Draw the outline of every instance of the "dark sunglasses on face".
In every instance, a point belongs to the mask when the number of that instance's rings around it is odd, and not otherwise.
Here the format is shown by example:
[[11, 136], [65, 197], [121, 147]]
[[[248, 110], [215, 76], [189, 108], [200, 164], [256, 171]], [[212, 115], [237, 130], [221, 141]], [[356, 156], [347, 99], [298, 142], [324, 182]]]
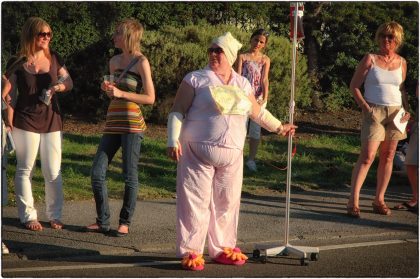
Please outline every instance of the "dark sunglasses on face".
[[396, 37], [394, 35], [390, 34], [382, 34], [379, 36], [383, 39], [385, 39], [385, 38], [389, 40], [392, 40]]
[[50, 38], [52, 37], [52, 33], [50, 32], [39, 32], [38, 35], [38, 37], [48, 38], [46, 37]]
[[223, 49], [219, 47], [215, 48], [208, 48], [208, 52], [209, 54], [214, 53], [219, 54], [224, 53]]

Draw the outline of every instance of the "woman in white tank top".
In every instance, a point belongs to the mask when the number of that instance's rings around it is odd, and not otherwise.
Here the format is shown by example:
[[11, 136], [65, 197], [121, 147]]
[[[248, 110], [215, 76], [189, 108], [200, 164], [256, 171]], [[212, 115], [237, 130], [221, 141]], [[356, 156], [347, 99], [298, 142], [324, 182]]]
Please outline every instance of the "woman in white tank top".
[[[408, 103], [403, 84], [406, 77], [407, 67], [405, 59], [396, 53], [402, 43], [403, 37], [403, 28], [396, 22], [383, 23], [378, 29], [375, 38], [379, 46], [379, 52], [372, 54], [367, 54], [359, 64], [351, 81], [350, 88], [356, 102], [362, 110], [361, 151], [352, 173], [351, 184], [351, 192], [347, 206], [347, 214], [352, 217], [360, 218], [359, 195], [362, 186], [379, 148], [379, 162], [377, 172], [376, 194], [372, 206], [374, 212], [383, 215], [390, 215], [391, 211], [386, 204], [384, 200], [385, 193], [392, 173], [393, 161], [398, 141], [406, 138], [406, 133], [400, 132], [393, 122], [395, 116], [402, 106], [408, 111]], [[407, 112], [400, 121], [408, 121], [411, 115]], [[364, 95], [360, 90], [364, 83]]]

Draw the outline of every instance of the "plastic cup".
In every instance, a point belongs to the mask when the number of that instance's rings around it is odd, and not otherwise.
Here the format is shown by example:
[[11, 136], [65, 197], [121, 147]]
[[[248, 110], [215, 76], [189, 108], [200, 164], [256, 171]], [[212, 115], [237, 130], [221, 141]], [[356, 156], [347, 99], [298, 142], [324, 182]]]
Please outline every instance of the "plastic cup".
[[103, 81], [109, 81], [107, 82], [113, 83], [114, 81], [114, 75], [104, 75], [103, 79], [105, 80]]
[[103, 80], [105, 84], [105, 86], [112, 85], [114, 84], [114, 75], [104, 75], [103, 78]]

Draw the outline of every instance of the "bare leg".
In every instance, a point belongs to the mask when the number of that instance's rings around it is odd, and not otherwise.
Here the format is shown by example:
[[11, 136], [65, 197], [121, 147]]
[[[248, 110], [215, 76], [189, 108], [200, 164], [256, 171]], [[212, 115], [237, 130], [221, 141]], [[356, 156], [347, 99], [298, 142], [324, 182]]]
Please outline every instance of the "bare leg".
[[385, 193], [389, 183], [392, 173], [393, 161], [395, 154], [398, 141], [395, 140], [383, 141], [380, 147], [379, 162], [377, 173], [377, 183], [375, 200], [375, 204], [380, 205], [385, 203], [384, 199]]
[[260, 140], [259, 139], [249, 138], [249, 153], [248, 160], [250, 160], [255, 161], [256, 155], [257, 153]]
[[359, 203], [360, 191], [365, 180], [368, 172], [375, 158], [376, 153], [380, 143], [379, 141], [366, 141], [362, 143], [361, 152], [352, 173], [351, 184], [351, 191], [348, 203], [348, 207], [359, 207]]

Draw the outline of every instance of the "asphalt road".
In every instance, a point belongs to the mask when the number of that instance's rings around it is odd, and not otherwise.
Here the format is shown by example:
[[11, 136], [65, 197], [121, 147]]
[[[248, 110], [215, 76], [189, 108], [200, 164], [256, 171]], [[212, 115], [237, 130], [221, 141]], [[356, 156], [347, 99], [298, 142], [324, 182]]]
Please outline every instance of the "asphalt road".
[[[44, 215], [45, 205], [37, 204], [39, 216], [45, 227], [42, 232], [34, 232], [24, 229], [17, 219], [16, 207], [5, 207], [2, 211], [2, 239], [9, 247], [11, 254], [2, 258], [2, 276], [8, 277], [212, 277], [418, 277], [419, 252], [418, 247], [418, 215], [407, 211], [393, 211], [391, 216], [382, 216], [372, 212], [371, 204], [375, 189], [371, 187], [363, 187], [361, 195], [362, 219], [354, 219], [346, 216], [345, 211], [348, 194], [348, 186], [331, 190], [303, 190], [291, 194], [290, 222], [287, 231], [285, 218], [285, 195], [280, 193], [275, 195], [242, 195], [237, 244], [251, 258], [248, 264], [242, 267], [222, 266], [214, 263], [206, 256], [206, 269], [202, 272], [188, 272], [180, 269], [180, 260], [175, 258], [175, 199], [139, 201], [129, 235], [123, 239], [101, 234], [83, 232], [83, 227], [95, 221], [95, 207], [93, 201], [65, 201], [63, 219], [66, 229], [59, 231], [49, 228]], [[301, 266], [301, 259], [295, 256], [267, 258], [267, 264], [251, 259], [255, 245], [274, 242], [280, 245], [284, 242], [288, 230], [290, 245], [315, 247], [319, 248], [319, 261], [310, 261], [308, 266]], [[410, 198], [410, 190], [408, 185], [390, 185], [386, 195], [386, 200], [391, 207]], [[118, 213], [122, 202], [118, 200], [111, 200], [110, 204], [112, 215], [112, 227], [116, 229], [118, 222]]]
[[348, 244], [344, 247], [320, 246], [320, 256], [318, 261], [312, 261], [306, 266], [301, 266], [299, 258], [281, 256], [268, 258], [265, 264], [252, 258], [243, 267], [224, 266], [207, 261], [204, 271], [194, 272], [182, 270], [178, 260], [174, 258], [172, 254], [140, 253], [123, 256], [102, 256], [40, 260], [33, 260], [5, 259], [3, 263], [2, 276], [7, 277], [115, 277], [143, 277], [147, 278], [164, 277], [180, 278], [187, 277], [206, 277], [219, 278], [240, 277], [245, 278], [268, 277], [272, 278], [289, 277], [382, 277], [395, 278], [408, 277], [415, 278], [419, 277], [418, 246], [418, 241], [402, 241], [395, 243], [390, 241], [381, 243], [369, 242]]

